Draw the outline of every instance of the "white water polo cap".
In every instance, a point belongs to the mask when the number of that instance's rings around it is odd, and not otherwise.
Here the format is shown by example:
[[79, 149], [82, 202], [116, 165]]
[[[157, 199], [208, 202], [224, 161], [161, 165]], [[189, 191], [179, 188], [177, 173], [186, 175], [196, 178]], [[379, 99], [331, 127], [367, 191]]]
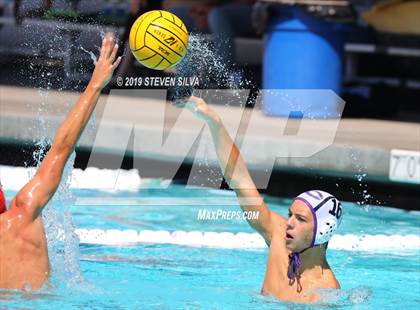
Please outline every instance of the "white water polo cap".
[[332, 195], [324, 191], [316, 190], [313, 190], [302, 193], [294, 199], [299, 200], [305, 203], [310, 209], [313, 215], [314, 221], [314, 235], [312, 241], [311, 247], [322, 244], [329, 241], [334, 233], [338, 228], [341, 222], [342, 216], [342, 210], [340, 201]]

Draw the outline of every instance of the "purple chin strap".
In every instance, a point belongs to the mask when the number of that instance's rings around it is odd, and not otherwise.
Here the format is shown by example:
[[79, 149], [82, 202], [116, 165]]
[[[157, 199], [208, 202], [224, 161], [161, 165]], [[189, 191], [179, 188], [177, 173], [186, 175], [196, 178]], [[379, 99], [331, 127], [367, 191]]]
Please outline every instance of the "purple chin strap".
[[290, 280], [294, 280], [299, 277], [299, 270], [301, 266], [300, 257], [299, 258], [299, 253], [293, 252], [289, 254], [289, 262], [287, 275], [289, 279]]

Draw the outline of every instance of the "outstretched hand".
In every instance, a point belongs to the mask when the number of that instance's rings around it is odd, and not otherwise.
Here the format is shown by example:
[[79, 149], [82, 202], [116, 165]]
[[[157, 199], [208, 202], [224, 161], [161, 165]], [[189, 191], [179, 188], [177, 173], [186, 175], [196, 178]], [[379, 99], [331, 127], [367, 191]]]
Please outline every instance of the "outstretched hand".
[[191, 111], [193, 114], [207, 122], [211, 121], [214, 122], [220, 122], [220, 118], [216, 112], [208, 106], [208, 104], [201, 98], [195, 96], [191, 96], [191, 97], [183, 99], [177, 100], [175, 103], [177, 107], [184, 107]]
[[114, 35], [111, 33], [107, 33], [102, 41], [102, 45], [99, 57], [94, 70], [90, 83], [92, 86], [98, 89], [102, 89], [108, 84], [112, 77], [114, 71], [121, 62], [121, 56], [116, 59], [118, 48], [118, 44], [115, 43]]

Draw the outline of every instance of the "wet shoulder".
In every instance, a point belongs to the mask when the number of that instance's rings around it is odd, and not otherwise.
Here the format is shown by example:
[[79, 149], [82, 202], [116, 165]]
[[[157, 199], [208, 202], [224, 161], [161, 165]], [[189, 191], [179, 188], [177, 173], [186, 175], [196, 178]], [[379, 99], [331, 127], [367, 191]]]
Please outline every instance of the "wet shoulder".
[[33, 226], [40, 226], [38, 225], [34, 225], [35, 221], [32, 220], [31, 216], [24, 210], [17, 208], [9, 208], [9, 210], [0, 215], [0, 234], [4, 235], [7, 234], [11, 234], [19, 236]]
[[322, 287], [319, 288], [332, 289], [339, 289], [341, 288], [340, 284], [332, 270], [329, 268], [328, 268], [324, 270], [324, 272], [321, 283], [320, 283]]

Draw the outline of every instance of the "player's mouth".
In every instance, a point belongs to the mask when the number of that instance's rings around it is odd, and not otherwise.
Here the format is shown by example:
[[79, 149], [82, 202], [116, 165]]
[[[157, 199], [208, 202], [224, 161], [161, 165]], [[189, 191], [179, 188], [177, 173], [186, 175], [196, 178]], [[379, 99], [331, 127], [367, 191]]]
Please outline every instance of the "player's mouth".
[[292, 235], [287, 232], [286, 231], [285, 240], [293, 240], [294, 238]]

